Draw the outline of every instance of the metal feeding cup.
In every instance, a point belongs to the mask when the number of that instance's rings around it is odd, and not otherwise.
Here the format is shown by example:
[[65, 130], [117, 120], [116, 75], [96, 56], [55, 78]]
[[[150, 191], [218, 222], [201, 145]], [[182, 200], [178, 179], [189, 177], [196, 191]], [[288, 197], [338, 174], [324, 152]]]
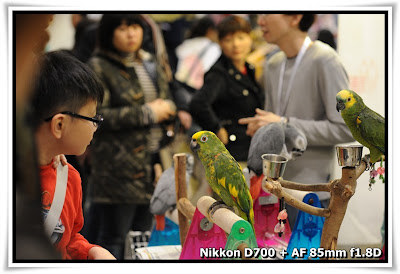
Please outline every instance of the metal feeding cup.
[[263, 160], [263, 174], [268, 178], [272, 178], [276, 179], [283, 176], [287, 162], [287, 158], [276, 154], [264, 154], [261, 156]]
[[362, 154], [363, 146], [359, 145], [349, 145], [347, 146], [336, 146], [336, 149], [338, 161], [339, 166], [352, 167], [359, 166], [362, 158]]

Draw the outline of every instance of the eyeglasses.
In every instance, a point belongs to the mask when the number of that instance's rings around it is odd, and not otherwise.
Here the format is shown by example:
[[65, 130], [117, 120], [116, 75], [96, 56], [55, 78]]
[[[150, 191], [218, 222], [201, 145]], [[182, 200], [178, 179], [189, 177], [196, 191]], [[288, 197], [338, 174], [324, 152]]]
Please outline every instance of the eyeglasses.
[[[94, 125], [98, 130], [104, 119], [102, 116], [103, 115], [98, 114], [92, 118], [90, 117], [83, 116], [69, 111], [62, 111], [64, 112], [60, 112], [60, 114], [66, 114], [71, 116], [74, 117], [84, 119], [93, 122]], [[56, 114], [44, 120], [45, 121], [47, 122], [51, 120]]]

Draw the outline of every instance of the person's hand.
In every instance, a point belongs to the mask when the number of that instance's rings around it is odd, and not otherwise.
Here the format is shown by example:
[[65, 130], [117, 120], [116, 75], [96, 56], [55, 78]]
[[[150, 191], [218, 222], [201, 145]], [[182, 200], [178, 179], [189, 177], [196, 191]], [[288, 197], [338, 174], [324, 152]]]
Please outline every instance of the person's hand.
[[58, 166], [60, 162], [64, 166], [68, 164], [68, 162], [64, 154], [60, 154], [60, 155], [55, 156], [53, 160], [53, 168], [56, 169], [57, 169]]
[[238, 123], [244, 125], [248, 124], [247, 125], [246, 135], [253, 136], [258, 129], [263, 126], [273, 122], [280, 122], [281, 117], [271, 112], [265, 111], [258, 108], [256, 110], [256, 114], [254, 117], [250, 117], [244, 118], [239, 119]]
[[187, 130], [191, 127], [192, 123], [192, 118], [191, 114], [186, 111], [181, 110], [179, 111], [178, 112], [178, 117], [181, 123], [185, 130]]
[[91, 248], [88, 253], [88, 259], [91, 260], [116, 260], [116, 258], [107, 250], [103, 248], [98, 246], [95, 246]]
[[176, 115], [176, 109], [175, 104], [171, 101], [158, 98], [153, 101], [146, 104], [151, 108], [151, 109], [155, 115], [157, 124], [158, 123], [167, 120], [172, 116]]
[[228, 137], [228, 133], [225, 128], [220, 128], [220, 130], [216, 133], [218, 134], [216, 134], [218, 138], [219, 138], [224, 145], [227, 145], [229, 141]]

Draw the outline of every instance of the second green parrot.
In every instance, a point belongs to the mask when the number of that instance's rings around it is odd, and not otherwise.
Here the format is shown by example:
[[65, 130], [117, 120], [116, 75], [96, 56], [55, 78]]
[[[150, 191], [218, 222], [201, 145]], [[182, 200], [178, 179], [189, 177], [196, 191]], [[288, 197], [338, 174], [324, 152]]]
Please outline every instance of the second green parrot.
[[229, 152], [221, 141], [213, 132], [207, 131], [199, 131], [193, 135], [190, 145], [192, 150], [197, 154], [205, 169], [206, 177], [208, 182], [212, 189], [222, 200], [226, 205], [237, 209], [239, 216], [250, 223], [254, 229], [254, 220], [253, 201], [243, 173], [242, 168]]
[[349, 90], [341, 90], [336, 96], [336, 100], [337, 102], [336, 107], [338, 111], [341, 111], [341, 115], [352, 134], [355, 140], [366, 147], [370, 150], [370, 161], [372, 164], [385, 158], [385, 119], [380, 115], [365, 105], [361, 97], [356, 92]]

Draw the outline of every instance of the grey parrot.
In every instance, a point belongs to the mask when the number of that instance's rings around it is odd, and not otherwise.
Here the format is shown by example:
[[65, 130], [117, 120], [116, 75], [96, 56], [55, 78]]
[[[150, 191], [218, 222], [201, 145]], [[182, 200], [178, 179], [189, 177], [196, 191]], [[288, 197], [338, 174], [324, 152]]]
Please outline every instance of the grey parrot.
[[285, 142], [284, 149], [286, 149], [286, 156], [283, 154], [280, 155], [284, 156], [290, 160], [294, 159], [302, 155], [306, 149], [307, 147], [307, 139], [305, 135], [301, 130], [294, 126], [289, 123], [285, 126], [284, 130], [285, 136]]
[[277, 154], [285, 157], [290, 160], [302, 155], [307, 146], [307, 140], [305, 134], [297, 128], [289, 123], [288, 124], [278, 123], [270, 123], [257, 130], [251, 141], [248, 155], [247, 166], [249, 170], [253, 172], [258, 176], [263, 173], [262, 167], [263, 165], [261, 156], [264, 154]]
[[[174, 165], [164, 171], [161, 175], [157, 183], [150, 202], [150, 212], [155, 215], [164, 215], [167, 210], [172, 209], [176, 206], [176, 202], [175, 171]], [[186, 183], [188, 184], [191, 177], [193, 173], [194, 159], [193, 155], [186, 153]]]

